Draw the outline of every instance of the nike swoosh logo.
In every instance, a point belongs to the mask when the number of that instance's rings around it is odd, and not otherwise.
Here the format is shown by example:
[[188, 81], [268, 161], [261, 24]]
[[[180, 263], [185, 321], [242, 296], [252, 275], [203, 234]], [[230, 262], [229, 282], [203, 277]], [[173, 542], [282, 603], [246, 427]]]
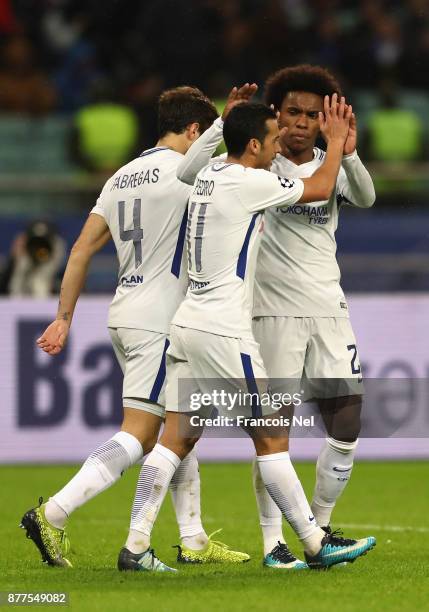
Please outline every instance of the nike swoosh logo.
[[315, 517], [313, 516], [311, 517], [309, 517], [309, 521], [311, 522], [315, 520]]
[[351, 470], [351, 468], [342, 469], [337, 467], [333, 467], [333, 470], [337, 472], [347, 472]]

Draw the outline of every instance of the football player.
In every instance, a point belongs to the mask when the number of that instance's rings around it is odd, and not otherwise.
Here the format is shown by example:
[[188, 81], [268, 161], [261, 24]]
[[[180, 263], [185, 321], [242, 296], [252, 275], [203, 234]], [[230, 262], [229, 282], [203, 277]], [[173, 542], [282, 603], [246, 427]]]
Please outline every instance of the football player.
[[[187, 252], [190, 283], [187, 295], [172, 320], [169, 348], [167, 352], [166, 422], [160, 441], [147, 458], [140, 475], [141, 498], [136, 501], [128, 540], [140, 552], [132, 555], [126, 544], [119, 558], [139, 560], [150, 548], [151, 531], [171, 479], [201, 434], [205, 422], [194, 418], [208, 416], [203, 406], [197, 416], [190, 411], [190, 401], [198, 392], [211, 394], [214, 406], [227, 415], [229, 407], [215, 400], [223, 392], [230, 396], [247, 389], [253, 396], [268, 392], [262, 381], [267, 379], [267, 373], [252, 331], [252, 284], [263, 213], [267, 209], [328, 199], [335, 185], [353, 110], [334, 94], [331, 100], [325, 95], [323, 112], [317, 112], [319, 127], [329, 144], [322, 163], [313, 176], [301, 179], [277, 176], [268, 170], [280, 149], [280, 135], [275, 110], [261, 104], [240, 105], [233, 109], [225, 121], [224, 138], [228, 153], [226, 160], [206, 166], [198, 173], [190, 199], [187, 227]], [[272, 500], [294, 529], [302, 543], [309, 568], [320, 568], [357, 558], [375, 545], [375, 539], [347, 540], [325, 532], [316, 522], [289, 457], [287, 432], [278, 431], [276, 436], [256, 415], [274, 415], [276, 411], [259, 405], [243, 407], [244, 413], [237, 416], [254, 443], [260, 476]], [[290, 554], [284, 563], [300, 569], [308, 566], [298, 561]], [[199, 561], [191, 555], [190, 560]]]
[[[119, 261], [119, 278], [115, 295], [110, 307], [108, 325], [114, 351], [124, 374], [123, 387], [123, 419], [121, 430], [91, 453], [77, 474], [59, 491], [45, 503], [27, 512], [22, 519], [22, 525], [41, 552], [42, 559], [50, 565], [72, 566], [67, 556], [69, 545], [65, 529], [66, 522], [71, 513], [117, 481], [126, 469], [142, 459], [155, 445], [164, 416], [165, 353], [169, 345], [168, 333], [172, 316], [182, 300], [187, 286], [186, 262], [182, 261], [187, 215], [187, 204], [191, 189], [176, 178], [177, 166], [192, 143], [210, 126], [217, 115], [214, 105], [200, 90], [190, 87], [179, 87], [164, 92], [159, 99], [159, 140], [155, 146], [118, 170], [106, 183], [78, 239], [72, 249], [62, 283], [57, 316], [37, 341], [40, 348], [50, 355], [58, 355], [67, 341], [77, 300], [82, 289], [91, 257], [113, 238]], [[199, 554], [209, 563], [215, 555], [216, 561], [231, 562], [247, 560], [248, 555], [230, 550], [209, 540], [201, 523], [200, 510], [200, 486], [198, 464], [195, 454], [191, 453], [170, 485], [183, 547]], [[151, 550], [137, 564], [119, 560], [119, 569], [166, 571], [170, 569], [158, 560]], [[238, 102], [248, 99], [255, 92], [255, 85], [232, 89], [224, 115]], [[138, 486], [136, 494], [137, 500], [141, 492]]]

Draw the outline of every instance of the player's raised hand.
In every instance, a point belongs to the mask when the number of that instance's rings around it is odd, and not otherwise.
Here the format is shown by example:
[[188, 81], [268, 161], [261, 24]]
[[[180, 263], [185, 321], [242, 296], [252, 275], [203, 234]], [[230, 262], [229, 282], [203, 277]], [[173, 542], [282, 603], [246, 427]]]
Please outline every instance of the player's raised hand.
[[222, 119], [225, 120], [231, 110], [236, 106], [243, 103], [249, 102], [258, 89], [258, 85], [254, 83], [252, 84], [247, 83], [240, 87], [241, 88], [234, 87], [229, 94], [225, 107], [222, 114]]
[[40, 348], [45, 352], [51, 355], [57, 355], [63, 348], [67, 339], [69, 331], [69, 323], [64, 320], [55, 320], [48, 326], [41, 336], [36, 342], [39, 348]]
[[346, 141], [344, 147], [343, 154], [346, 155], [353, 153], [355, 151], [357, 144], [357, 126], [356, 117], [354, 113], [352, 112], [350, 120], [348, 133]]
[[319, 120], [320, 130], [327, 143], [331, 140], [338, 140], [343, 142], [344, 145], [348, 135], [350, 121], [352, 114], [352, 109], [351, 105], [346, 105], [344, 97], [341, 97], [339, 103], [337, 94], [335, 92], [330, 100], [328, 95], [324, 99], [324, 112], [319, 112]]

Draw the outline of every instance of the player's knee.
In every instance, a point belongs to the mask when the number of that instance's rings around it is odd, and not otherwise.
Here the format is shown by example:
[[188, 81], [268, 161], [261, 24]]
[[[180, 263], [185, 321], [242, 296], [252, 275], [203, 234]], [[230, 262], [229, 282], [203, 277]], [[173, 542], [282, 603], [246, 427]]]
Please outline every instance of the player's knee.
[[289, 447], [289, 442], [287, 437], [275, 437], [273, 438], [261, 437], [255, 436], [253, 440], [257, 456], [279, 453], [288, 451]]
[[336, 407], [334, 415], [327, 429], [328, 434], [333, 438], [339, 441], [346, 442], [353, 442], [357, 440], [359, 436], [361, 428], [361, 419], [362, 397], [356, 395], [342, 398]]
[[187, 454], [192, 451], [199, 438], [200, 437], [190, 437], [192, 438], [187, 438], [183, 441], [184, 443], [184, 447], [186, 448], [187, 452]]
[[199, 438], [180, 437], [174, 437], [172, 438], [167, 435], [163, 434], [160, 439], [160, 444], [171, 450], [173, 452], [182, 460], [192, 451], [195, 445]]
[[158, 440], [158, 436], [154, 436], [143, 436], [143, 439], [141, 440], [140, 441], [142, 445], [143, 449], [145, 455], [151, 452], [156, 444]]
[[162, 418], [158, 415], [144, 409], [142, 404], [142, 408], [138, 409], [132, 408], [124, 408], [124, 416], [121, 429], [137, 438], [142, 445], [146, 455], [154, 447], [157, 441], [162, 421]]

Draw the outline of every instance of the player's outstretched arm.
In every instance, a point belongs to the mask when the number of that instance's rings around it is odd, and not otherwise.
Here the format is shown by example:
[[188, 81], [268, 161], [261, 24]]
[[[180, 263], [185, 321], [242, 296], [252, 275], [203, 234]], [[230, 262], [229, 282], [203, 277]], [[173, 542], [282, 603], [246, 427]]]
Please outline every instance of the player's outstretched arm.
[[329, 96], [325, 96], [324, 103], [324, 113], [319, 113], [320, 130], [327, 143], [327, 150], [323, 164], [319, 168], [312, 177], [303, 179], [304, 190], [299, 202], [311, 202], [325, 200], [329, 199], [335, 186], [342, 159], [344, 146], [348, 135], [350, 121], [352, 113], [352, 109], [351, 105], [347, 106], [344, 97], [341, 97], [339, 104], [337, 94], [334, 94], [329, 101]]
[[178, 179], [187, 184], [193, 185], [197, 174], [201, 169], [212, 161], [222, 161], [226, 158], [225, 154], [212, 159], [212, 156], [216, 149], [223, 139], [223, 123], [229, 113], [235, 106], [250, 101], [258, 88], [255, 83], [251, 84], [247, 83], [240, 88], [234, 87], [229, 94], [222, 116], [215, 120], [211, 127], [204, 132], [191, 146], [178, 166], [176, 172]]
[[46, 329], [37, 341], [39, 348], [51, 355], [55, 355], [59, 353], [66, 343], [76, 303], [85, 281], [89, 264], [93, 255], [103, 247], [111, 237], [110, 231], [103, 217], [91, 213], [71, 251], [63, 278], [61, 287], [59, 303], [56, 318]]
[[373, 182], [369, 173], [360, 159], [357, 153], [357, 120], [353, 112], [350, 121], [348, 136], [344, 146], [342, 165], [344, 172], [340, 174], [338, 185], [338, 192], [342, 196], [345, 203], [358, 207], [365, 208], [369, 208], [374, 204], [376, 196]]

